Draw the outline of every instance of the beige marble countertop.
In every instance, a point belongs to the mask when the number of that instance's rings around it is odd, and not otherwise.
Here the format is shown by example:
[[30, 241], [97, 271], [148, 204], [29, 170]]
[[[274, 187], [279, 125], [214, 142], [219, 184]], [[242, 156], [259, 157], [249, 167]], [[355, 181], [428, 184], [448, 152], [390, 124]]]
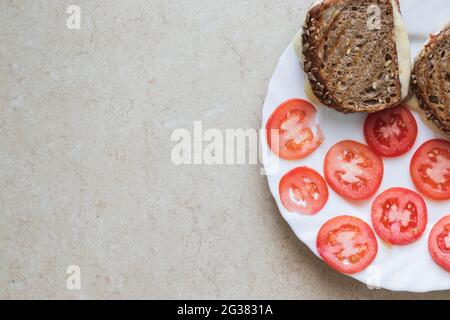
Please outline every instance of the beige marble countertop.
[[[450, 298], [450, 292], [423, 294], [394, 293], [382, 290], [368, 290], [365, 286], [334, 272], [317, 259], [295, 236], [279, 214], [258, 166], [175, 166], [171, 161], [171, 132], [178, 128], [192, 128], [194, 120], [201, 120], [207, 128], [258, 128], [267, 85], [279, 57], [299, 26], [299, 14], [306, 1], [240, 0], [145, 0], [71, 1], [81, 8], [81, 30], [71, 30], [66, 27], [68, 1], [59, 0], [0, 1], [0, 294], [0, 298], [150, 298], [271, 299], [340, 298], [344, 299], [407, 298]], [[67, 269], [71, 264], [81, 267], [81, 290], [69, 290], [66, 285]]]

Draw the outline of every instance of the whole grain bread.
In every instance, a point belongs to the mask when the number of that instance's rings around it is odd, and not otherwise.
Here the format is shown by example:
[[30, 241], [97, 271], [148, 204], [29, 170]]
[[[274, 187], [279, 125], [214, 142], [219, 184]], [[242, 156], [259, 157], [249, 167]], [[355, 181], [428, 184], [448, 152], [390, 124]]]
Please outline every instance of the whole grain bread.
[[446, 26], [438, 35], [431, 35], [429, 41], [427, 42], [417, 58], [413, 69], [412, 80], [411, 82], [413, 90], [418, 98], [420, 107], [423, 109], [428, 120], [432, 121], [434, 125], [446, 135], [450, 136], [450, 26]]
[[[320, 101], [327, 106], [344, 113], [363, 112], [375, 112], [398, 105], [402, 101], [401, 87], [394, 21], [394, 5], [399, 6], [398, 1], [384, 0], [325, 0], [312, 7], [308, 13], [302, 35], [303, 68], [309, 80], [313, 92]], [[375, 5], [380, 9], [381, 24], [380, 28], [370, 29], [367, 24], [370, 17], [369, 7]]]

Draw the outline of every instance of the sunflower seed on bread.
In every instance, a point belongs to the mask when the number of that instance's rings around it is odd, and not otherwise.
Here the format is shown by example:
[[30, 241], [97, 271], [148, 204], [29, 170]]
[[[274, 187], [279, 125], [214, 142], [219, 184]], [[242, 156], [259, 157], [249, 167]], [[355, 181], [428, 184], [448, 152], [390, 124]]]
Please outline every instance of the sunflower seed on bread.
[[450, 135], [450, 25], [445, 27], [436, 35], [431, 35], [429, 39], [416, 59], [411, 80], [412, 88], [418, 99], [420, 108], [424, 110], [426, 117], [443, 133], [448, 136]]
[[[312, 90], [320, 102], [342, 113], [364, 112], [375, 112], [398, 105], [408, 95], [411, 64], [408, 39], [400, 14], [399, 3], [395, 0], [323, 0], [312, 7], [309, 11], [303, 28], [293, 43], [301, 59]], [[371, 28], [368, 22], [375, 11], [369, 8], [375, 5], [378, 9], [380, 25]]]

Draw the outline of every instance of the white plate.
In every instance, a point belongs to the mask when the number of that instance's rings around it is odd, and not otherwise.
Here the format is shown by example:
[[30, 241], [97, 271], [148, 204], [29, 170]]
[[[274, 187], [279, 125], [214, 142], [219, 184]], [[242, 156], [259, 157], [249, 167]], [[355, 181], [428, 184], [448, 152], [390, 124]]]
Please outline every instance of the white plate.
[[[321, 226], [331, 218], [345, 214], [359, 217], [371, 226], [370, 211], [374, 198], [356, 205], [341, 198], [331, 188], [329, 200], [324, 209], [314, 216], [305, 216], [288, 212], [281, 203], [278, 191], [278, 183], [285, 173], [296, 167], [307, 165], [323, 175], [323, 162], [326, 152], [337, 142], [348, 139], [354, 140], [366, 144], [363, 133], [364, 114], [343, 115], [327, 108], [316, 105], [318, 112], [318, 120], [325, 137], [324, 143], [310, 156], [300, 161], [288, 161], [280, 160], [269, 151], [264, 134], [262, 136], [263, 158], [271, 192], [275, 199], [282, 215], [299, 238], [318, 256], [316, 245], [316, 236]], [[404, 246], [389, 246], [378, 238], [379, 250], [376, 258], [370, 267], [352, 277], [364, 283], [396, 291], [424, 292], [450, 289], [450, 274], [438, 266], [429, 255], [427, 241], [431, 229], [439, 219], [450, 212], [449, 202], [436, 202], [426, 199], [429, 215], [427, 230], [421, 239], [412, 245]], [[292, 42], [282, 56], [270, 82], [263, 110], [263, 130], [270, 115], [283, 101], [293, 98], [302, 98], [308, 100], [304, 90], [305, 79]], [[413, 58], [417, 54], [430, 32], [439, 30], [450, 12], [450, 1], [430, 0], [401, 0], [402, 12], [409, 31]], [[391, 187], [403, 187], [415, 190], [409, 174], [409, 166], [412, 155], [419, 146], [426, 141], [438, 136], [424, 124], [417, 113], [415, 115], [419, 128], [419, 135], [415, 145], [409, 153], [397, 159], [383, 159], [385, 168], [384, 179], [377, 194]]]

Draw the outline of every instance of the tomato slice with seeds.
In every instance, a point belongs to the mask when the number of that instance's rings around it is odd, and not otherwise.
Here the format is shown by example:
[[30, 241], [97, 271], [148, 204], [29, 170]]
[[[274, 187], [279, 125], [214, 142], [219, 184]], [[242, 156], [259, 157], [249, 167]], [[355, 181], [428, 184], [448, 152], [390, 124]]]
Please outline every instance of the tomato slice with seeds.
[[433, 228], [430, 234], [428, 244], [430, 253], [434, 261], [443, 268], [450, 272], [450, 214], [440, 220]]
[[282, 158], [288, 160], [297, 160], [305, 158], [320, 146], [324, 139], [322, 132], [316, 122], [316, 110], [312, 104], [304, 100], [297, 99], [293, 99], [285, 102], [278, 107], [273, 113], [269, 119], [266, 126], [268, 144], [273, 153]]
[[426, 196], [434, 200], [442, 201], [450, 199], [450, 142], [436, 139], [437, 140], [431, 140], [423, 144], [416, 152], [411, 160], [410, 173], [413, 181], [417, 189]]
[[367, 199], [376, 193], [382, 181], [384, 169], [382, 159], [367, 146], [357, 142], [348, 140], [340, 142], [332, 147], [326, 155], [324, 167], [325, 179], [333, 190], [345, 198], [351, 200], [363, 200]]
[[388, 109], [369, 115], [366, 120], [364, 128], [364, 132], [367, 143], [372, 149], [380, 155], [386, 157], [396, 157], [404, 154], [412, 148], [416, 140], [418, 132], [418, 128], [417, 123], [414, 117], [407, 107], [403, 106], [400, 106]]
[[425, 201], [420, 195], [413, 191], [402, 188], [392, 188], [384, 192], [376, 198], [372, 206], [372, 220], [375, 231], [384, 241], [396, 245], [405, 245], [410, 244], [418, 240], [425, 231], [428, 219], [427, 209]]
[[281, 180], [279, 186], [279, 191], [281, 200], [285, 208], [290, 212], [294, 212], [309, 215], [313, 215], [319, 212], [325, 205], [328, 199], [329, 194], [327, 185], [324, 179], [321, 175], [312, 169], [305, 167], [299, 167], [286, 174]]
[[378, 250], [378, 246], [377, 241], [373, 232], [369, 225], [360, 219], [349, 216], [341, 216], [332, 219], [324, 224], [320, 230], [317, 239], [317, 248], [324, 261], [334, 269], [345, 274], [352, 274], [357, 273], [365, 269], [376, 257]]

